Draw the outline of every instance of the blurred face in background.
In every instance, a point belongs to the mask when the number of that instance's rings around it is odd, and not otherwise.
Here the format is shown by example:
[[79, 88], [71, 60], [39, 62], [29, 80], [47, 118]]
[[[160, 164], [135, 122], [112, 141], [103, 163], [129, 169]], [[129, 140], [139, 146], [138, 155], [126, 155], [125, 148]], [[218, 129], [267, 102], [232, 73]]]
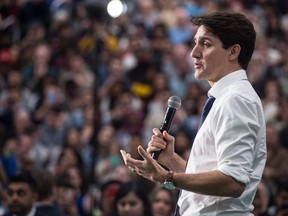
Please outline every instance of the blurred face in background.
[[131, 192], [129, 193], [118, 201], [117, 206], [118, 215], [121, 216], [144, 216], [144, 206], [142, 201], [138, 198], [134, 192]]
[[163, 189], [158, 190], [153, 198], [152, 203], [152, 208], [153, 216], [171, 216], [172, 213], [174, 209], [173, 208], [173, 198], [169, 192]]
[[14, 214], [19, 216], [26, 215], [30, 212], [34, 203], [37, 199], [37, 193], [33, 191], [32, 190], [28, 184], [26, 183], [18, 182], [20, 183], [11, 183], [8, 188], [8, 206], [10, 211]]

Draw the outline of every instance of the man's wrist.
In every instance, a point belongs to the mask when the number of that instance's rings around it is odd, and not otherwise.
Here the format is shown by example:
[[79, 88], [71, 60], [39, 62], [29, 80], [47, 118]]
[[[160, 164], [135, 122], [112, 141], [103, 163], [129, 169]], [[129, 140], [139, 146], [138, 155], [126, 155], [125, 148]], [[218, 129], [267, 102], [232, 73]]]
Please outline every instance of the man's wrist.
[[174, 176], [175, 172], [170, 170], [170, 171], [167, 172], [164, 179], [165, 179], [163, 184], [165, 188], [170, 189], [168, 190], [172, 190], [176, 188], [174, 184]]
[[173, 162], [175, 162], [176, 158], [176, 153], [172, 153], [174, 154], [170, 157], [165, 157], [164, 160], [163, 158], [161, 162], [163, 162], [160, 164], [164, 164], [163, 165], [171, 170], [173, 170], [172, 166], [173, 168]]

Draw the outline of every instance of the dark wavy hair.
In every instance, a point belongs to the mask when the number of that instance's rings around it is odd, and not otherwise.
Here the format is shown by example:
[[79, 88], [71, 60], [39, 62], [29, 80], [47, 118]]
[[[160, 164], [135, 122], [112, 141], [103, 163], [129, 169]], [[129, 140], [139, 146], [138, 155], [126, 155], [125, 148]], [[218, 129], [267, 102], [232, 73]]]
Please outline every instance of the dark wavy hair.
[[222, 46], [225, 50], [235, 44], [239, 44], [241, 48], [238, 60], [239, 64], [242, 68], [246, 70], [251, 59], [255, 47], [256, 33], [252, 22], [248, 19], [242, 14], [238, 13], [218, 12], [197, 16], [191, 16], [190, 20], [194, 25], [199, 26], [203, 25], [207, 30], [219, 38], [222, 43]]
[[37, 192], [37, 183], [34, 177], [31, 172], [25, 171], [17, 173], [15, 176], [14, 176], [10, 178], [9, 183], [9, 184], [18, 183], [24, 183], [28, 184], [29, 188], [30, 186], [31, 191], [36, 192]]
[[149, 195], [148, 191], [143, 182], [138, 181], [134, 180], [136, 181], [132, 181], [122, 184], [117, 193], [114, 202], [114, 212], [115, 212], [114, 216], [118, 216], [117, 205], [118, 201], [122, 198], [129, 194], [131, 192], [135, 193], [136, 196], [143, 202], [144, 210], [143, 215], [146, 216], [152, 215], [151, 208], [150, 200], [149, 199]]

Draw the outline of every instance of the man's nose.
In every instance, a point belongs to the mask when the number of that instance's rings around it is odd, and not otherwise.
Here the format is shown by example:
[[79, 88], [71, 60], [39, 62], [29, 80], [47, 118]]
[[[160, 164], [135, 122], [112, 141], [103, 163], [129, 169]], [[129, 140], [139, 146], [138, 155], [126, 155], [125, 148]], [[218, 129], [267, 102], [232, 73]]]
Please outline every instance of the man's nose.
[[190, 54], [191, 57], [196, 58], [200, 58], [202, 54], [201, 51], [201, 49], [199, 45], [195, 44]]
[[10, 199], [12, 200], [16, 200], [20, 197], [16, 194], [18, 193], [14, 193], [10, 195]]

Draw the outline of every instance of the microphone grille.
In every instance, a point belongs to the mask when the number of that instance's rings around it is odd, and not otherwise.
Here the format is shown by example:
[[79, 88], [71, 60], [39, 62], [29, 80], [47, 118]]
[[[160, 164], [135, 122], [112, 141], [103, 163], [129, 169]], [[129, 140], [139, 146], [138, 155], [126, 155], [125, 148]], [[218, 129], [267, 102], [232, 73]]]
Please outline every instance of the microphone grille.
[[177, 96], [171, 96], [168, 100], [168, 106], [174, 108], [174, 109], [178, 109], [181, 105], [181, 99]]

